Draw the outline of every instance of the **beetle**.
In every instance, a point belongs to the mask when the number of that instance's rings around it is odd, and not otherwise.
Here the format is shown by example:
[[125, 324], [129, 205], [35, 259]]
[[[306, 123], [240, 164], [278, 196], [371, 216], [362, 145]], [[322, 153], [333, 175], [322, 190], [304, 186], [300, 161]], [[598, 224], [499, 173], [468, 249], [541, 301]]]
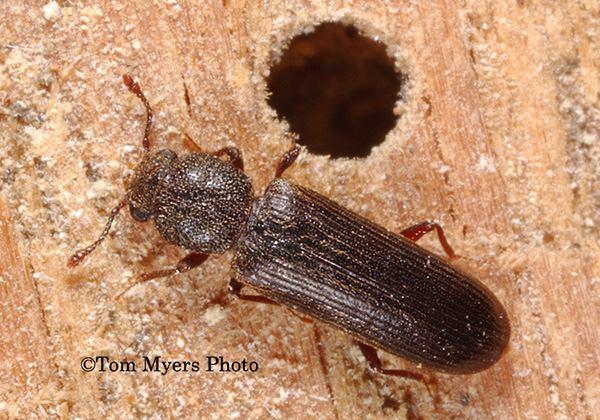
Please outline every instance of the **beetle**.
[[279, 161], [275, 177], [262, 196], [254, 197], [251, 179], [243, 172], [243, 163], [239, 149], [225, 148], [213, 153], [191, 153], [180, 157], [170, 150], [150, 151], [149, 136], [153, 113], [148, 101], [132, 77], [125, 75], [123, 79], [129, 90], [140, 98], [148, 112], [143, 142], [144, 156], [122, 201], [113, 209], [103, 232], [96, 242], [71, 256], [68, 266], [75, 267], [105, 239], [118, 212], [128, 204], [132, 218], [140, 222], [153, 221], [160, 234], [174, 244], [192, 251], [173, 268], [139, 276], [141, 281], [187, 271], [201, 264], [211, 254], [221, 254], [233, 248], [231, 291], [240, 297], [242, 287], [248, 286], [260, 296], [245, 296], [248, 300], [271, 301], [285, 305], [300, 313], [323, 322], [351, 336], [358, 342], [373, 368], [381, 372], [394, 374], [401, 371], [383, 369], [374, 349], [380, 349], [438, 371], [457, 374], [475, 373], [492, 366], [502, 355], [508, 345], [510, 329], [507, 313], [493, 293], [480, 282], [414, 242], [429, 231], [436, 230], [442, 246], [449, 255], [454, 255], [440, 226], [436, 222], [427, 221], [396, 234], [346, 209], [318, 193], [280, 177], [296, 159], [301, 149], [295, 145]]

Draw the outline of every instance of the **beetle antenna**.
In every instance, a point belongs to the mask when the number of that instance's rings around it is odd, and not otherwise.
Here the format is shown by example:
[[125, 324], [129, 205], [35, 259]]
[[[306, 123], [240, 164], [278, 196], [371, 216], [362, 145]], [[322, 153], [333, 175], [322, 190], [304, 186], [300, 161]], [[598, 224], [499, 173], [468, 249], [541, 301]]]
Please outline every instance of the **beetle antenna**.
[[[127, 204], [129, 198], [125, 197], [117, 206], [113, 208], [107, 222], [104, 230], [99, 238], [94, 243], [87, 247], [79, 250], [68, 259], [68, 267], [76, 267], [86, 256], [92, 252], [99, 246], [109, 233], [112, 224], [115, 218], [122, 208]], [[151, 127], [153, 115], [149, 102], [141, 90], [137, 82], [129, 75], [123, 75], [123, 80], [128, 89], [137, 96], [143, 103], [146, 109], [147, 117], [145, 131], [143, 141], [143, 147], [145, 152], [149, 152], [149, 135]]]
[[91, 245], [85, 248], [79, 250], [69, 258], [68, 263], [69, 267], [74, 267], [78, 265], [85, 257], [96, 249], [101, 242], [105, 239], [109, 232], [112, 224], [116, 216], [119, 212], [127, 203], [127, 197], [117, 205], [117, 206], [113, 208], [110, 215], [104, 230], [98, 240], [97, 240]]
[[138, 84], [131, 76], [127, 75], [123, 75], [123, 80], [125, 84], [131, 92], [135, 94], [143, 103], [146, 109], [147, 113], [147, 118], [145, 132], [143, 142], [143, 147], [145, 152], [149, 152], [149, 135], [153, 116], [151, 108], [149, 102], [141, 90]]

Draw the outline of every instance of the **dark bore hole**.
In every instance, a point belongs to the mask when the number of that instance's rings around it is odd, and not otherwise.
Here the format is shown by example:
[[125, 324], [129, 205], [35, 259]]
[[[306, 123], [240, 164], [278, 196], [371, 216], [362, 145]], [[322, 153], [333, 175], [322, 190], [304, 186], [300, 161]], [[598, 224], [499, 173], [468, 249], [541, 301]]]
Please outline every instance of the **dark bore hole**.
[[297, 36], [291, 40], [280, 61], [273, 65], [267, 82], [271, 95], [268, 102], [276, 111], [280, 119], [286, 118], [293, 132], [299, 134], [299, 142], [307, 147], [310, 152], [335, 157], [366, 157], [373, 147], [381, 143], [389, 131], [395, 126], [397, 118], [393, 111], [400, 94], [402, 76], [395, 71], [393, 60], [387, 54], [384, 45], [360, 34], [356, 28], [338, 23], [323, 23], [310, 33]]

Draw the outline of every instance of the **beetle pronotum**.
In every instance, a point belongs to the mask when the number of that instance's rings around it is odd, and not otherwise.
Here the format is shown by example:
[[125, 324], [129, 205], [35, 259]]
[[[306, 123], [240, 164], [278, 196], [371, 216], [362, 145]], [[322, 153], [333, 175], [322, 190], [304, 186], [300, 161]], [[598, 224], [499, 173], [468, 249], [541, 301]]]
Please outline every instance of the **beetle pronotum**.
[[[350, 335], [360, 343], [366, 354], [375, 354], [368, 345], [440, 371], [461, 374], [478, 372], [491, 366], [500, 358], [508, 343], [510, 331], [507, 315], [499, 301], [484, 285], [413, 242], [435, 228], [444, 248], [452, 254], [440, 227], [429, 221], [401, 232], [404, 236], [390, 232], [313, 191], [279, 178], [298, 156], [299, 148], [295, 146], [280, 160], [275, 179], [260, 197], [254, 197], [251, 179], [244, 173], [240, 151], [234, 148], [226, 148], [211, 154], [192, 153], [179, 157], [170, 150], [150, 151], [149, 138], [152, 116], [150, 105], [135, 81], [126, 75], [124, 84], [144, 102], [147, 112], [147, 122], [143, 142], [144, 156], [122, 202], [115, 207], [100, 238], [90, 246], [77, 252], [69, 260], [70, 267], [77, 265], [104, 240], [117, 213], [127, 204], [134, 219], [143, 222], [153, 219], [160, 234], [172, 243], [193, 251], [173, 268], [140, 276], [142, 281], [190, 270], [205, 261], [209, 254], [220, 254], [234, 248], [232, 290], [238, 294], [242, 286], [249, 286], [262, 296], [326, 323]], [[372, 367], [386, 373], [378, 361], [371, 356]]]

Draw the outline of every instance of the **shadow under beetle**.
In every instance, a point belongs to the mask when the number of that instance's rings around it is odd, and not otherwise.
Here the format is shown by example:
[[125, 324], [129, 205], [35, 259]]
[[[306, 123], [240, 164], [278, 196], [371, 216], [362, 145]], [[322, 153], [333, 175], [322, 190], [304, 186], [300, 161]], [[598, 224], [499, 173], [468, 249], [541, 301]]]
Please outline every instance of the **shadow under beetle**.
[[507, 314], [498, 300], [484, 285], [413, 242], [435, 228], [446, 253], [453, 255], [440, 226], [429, 221], [395, 234], [348, 210], [315, 192], [279, 178], [296, 159], [300, 150], [296, 145], [281, 158], [273, 181], [261, 197], [254, 197], [251, 179], [244, 172], [240, 152], [234, 148], [225, 148], [211, 154], [191, 153], [181, 157], [169, 150], [149, 151], [149, 133], [153, 116], [150, 106], [137, 83], [125, 74], [124, 81], [128, 88], [142, 100], [147, 110], [147, 120], [143, 144], [145, 154], [123, 201], [114, 208], [100, 238], [90, 246], [75, 253], [68, 262], [71, 267], [76, 266], [104, 240], [117, 213], [128, 203], [132, 217], [141, 223], [152, 219], [161, 235], [172, 243], [193, 251], [173, 268], [141, 275], [141, 281], [187, 271], [201, 264], [211, 254], [220, 254], [234, 248], [232, 291], [239, 296], [242, 286], [249, 286], [262, 296], [244, 296], [249, 300], [272, 301], [286, 305], [301, 313], [324, 322], [350, 335], [359, 342], [372, 367], [381, 372], [406, 376], [407, 372], [382, 369], [375, 347], [438, 371], [459, 374], [474, 373], [490, 367], [501, 357], [508, 343], [510, 330]]

